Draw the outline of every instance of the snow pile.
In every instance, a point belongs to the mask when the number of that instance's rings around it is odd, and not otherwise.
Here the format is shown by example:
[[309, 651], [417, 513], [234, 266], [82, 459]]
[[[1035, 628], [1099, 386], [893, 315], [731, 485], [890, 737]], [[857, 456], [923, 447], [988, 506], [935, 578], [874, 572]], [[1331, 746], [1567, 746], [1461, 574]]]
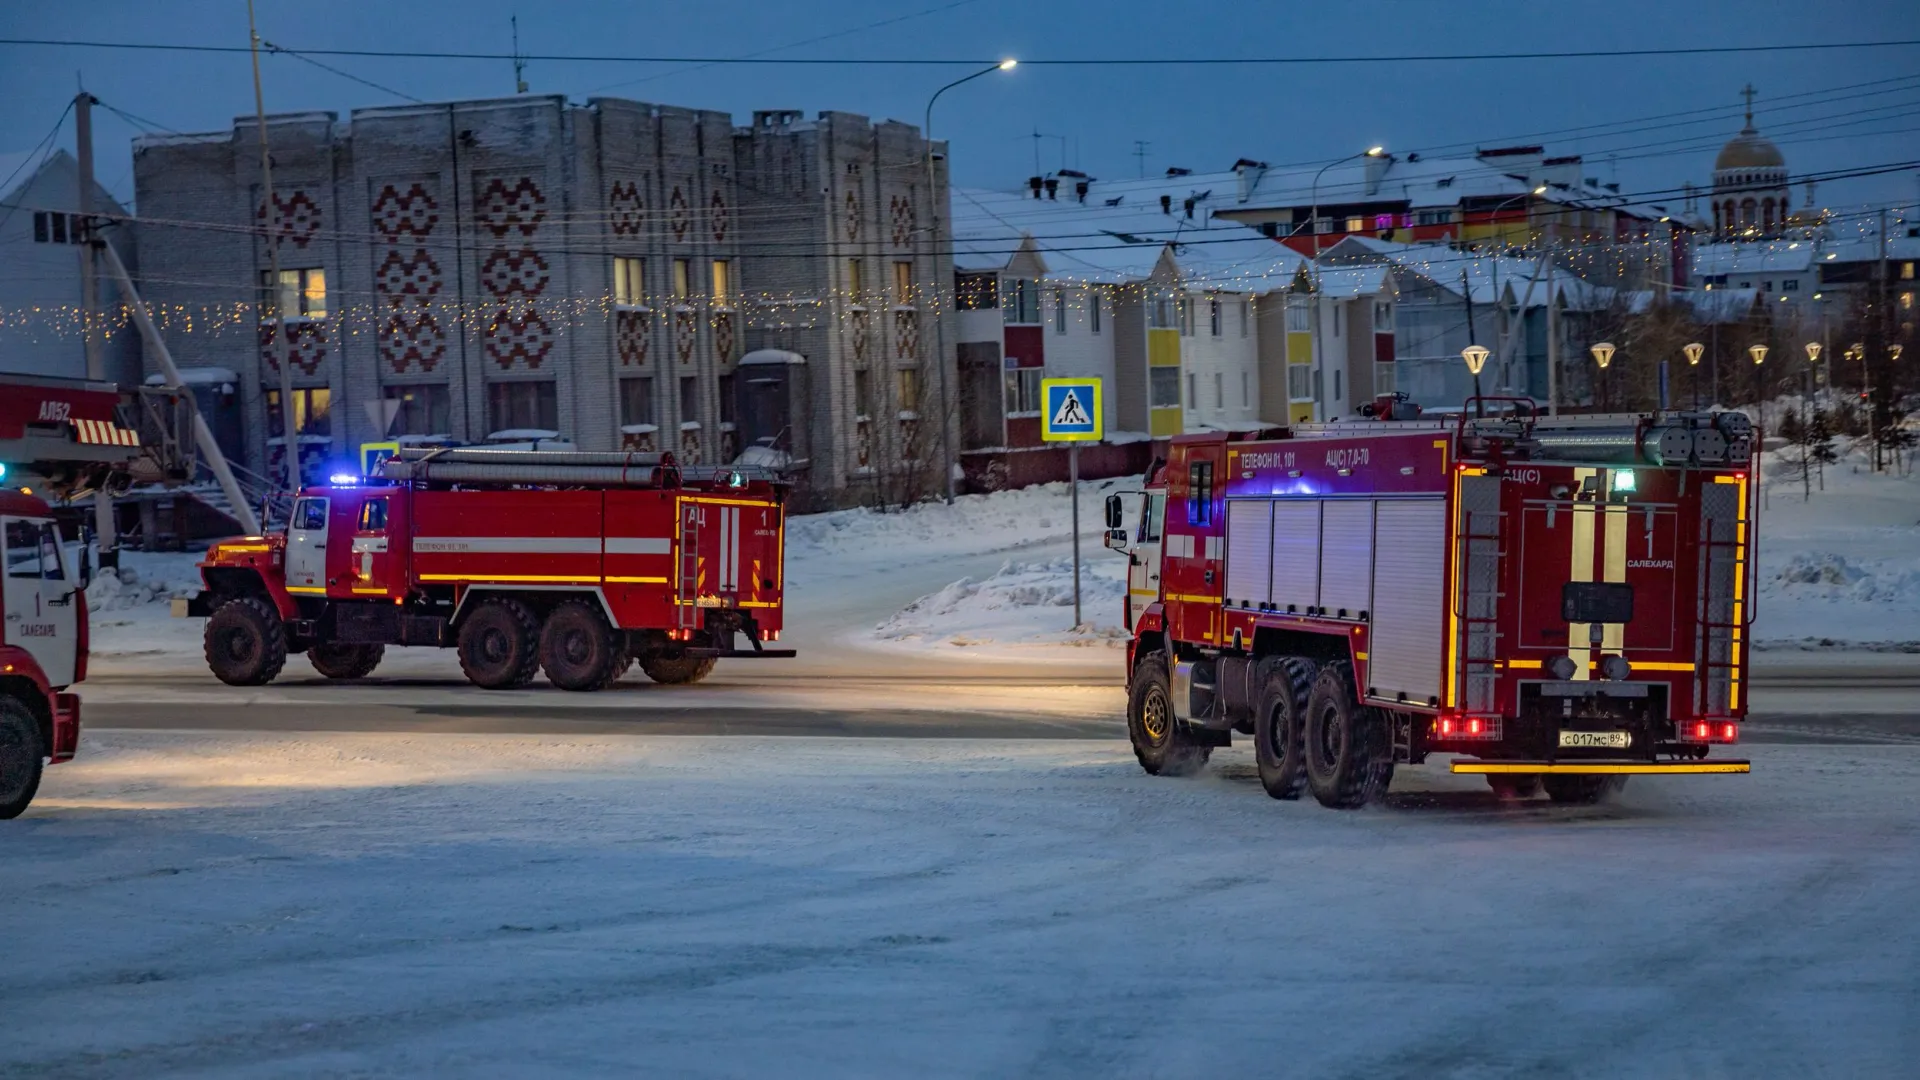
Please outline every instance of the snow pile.
[[195, 554], [161, 555], [123, 551], [118, 571], [102, 570], [85, 591], [88, 612], [114, 612], [140, 608], [147, 605], [193, 595], [200, 588]]
[[1087, 621], [1073, 627], [1073, 578], [1070, 558], [1035, 562], [1009, 562], [985, 578], [965, 577], [913, 602], [874, 628], [874, 637], [882, 641], [921, 644], [936, 647], [1054, 644], [1119, 647], [1128, 635], [1118, 623], [1126, 599], [1125, 565], [1114, 561], [1084, 564], [1081, 575], [1082, 617]]
[[[852, 567], [902, 564], [951, 555], [969, 555], [1022, 548], [1071, 538], [1070, 485], [1059, 481], [1023, 489], [957, 497], [951, 506], [935, 500], [888, 512], [860, 509], [796, 516], [788, 521], [787, 552], [794, 566], [822, 556], [850, 556], [859, 560]], [[1102, 505], [1109, 491], [1140, 490], [1140, 477], [1081, 482], [1080, 489], [1080, 532], [1097, 543], [1102, 531]]]

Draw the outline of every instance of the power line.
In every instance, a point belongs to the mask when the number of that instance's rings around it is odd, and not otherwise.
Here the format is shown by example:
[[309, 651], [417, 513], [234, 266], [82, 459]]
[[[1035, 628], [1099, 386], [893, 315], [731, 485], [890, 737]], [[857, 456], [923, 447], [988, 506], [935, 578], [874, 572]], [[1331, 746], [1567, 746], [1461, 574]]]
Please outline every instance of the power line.
[[425, 100], [405, 93], [328, 65], [312, 58], [299, 51], [284, 48], [262, 39], [260, 44], [272, 54], [288, 56], [335, 75], [399, 98], [419, 104], [427, 104]]
[[[1920, 47], [1920, 38], [1899, 40], [1723, 46], [1471, 53], [1307, 55], [1259, 57], [1144, 57], [1042, 58], [1020, 60], [1022, 66], [1258, 66], [1328, 64], [1357, 65], [1389, 63], [1585, 59], [1757, 54]], [[1005, 58], [782, 58], [763, 56], [729, 57], [574, 54], [519, 54], [488, 52], [346, 49], [305, 49], [305, 55], [394, 59], [495, 61], [515, 59], [567, 63], [648, 63], [729, 65], [882, 66], [987, 66]], [[66, 39], [0, 38], [0, 45], [226, 54], [247, 53], [248, 47]]]
[[[21, 161], [5, 179], [0, 181], [0, 196], [10, 191], [12, 183], [29, 164], [38, 158], [44, 161], [46, 155], [73, 108], [73, 104], [70, 100], [51, 129]], [[17, 204], [7, 206], [5, 214], [0, 215], [0, 229], [6, 224]], [[40, 166], [35, 164], [36, 170]]]

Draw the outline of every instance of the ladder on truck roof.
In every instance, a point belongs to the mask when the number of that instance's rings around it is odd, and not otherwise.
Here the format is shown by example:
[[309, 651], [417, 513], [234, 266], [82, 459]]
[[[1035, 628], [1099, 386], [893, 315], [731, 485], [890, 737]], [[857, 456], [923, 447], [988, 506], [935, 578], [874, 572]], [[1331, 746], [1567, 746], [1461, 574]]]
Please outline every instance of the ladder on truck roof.
[[682, 630], [698, 629], [701, 622], [701, 612], [699, 606], [699, 543], [701, 519], [705, 509], [696, 502], [690, 500], [681, 503], [682, 518], [678, 535], [678, 548], [675, 554], [675, 627]]
[[1498, 475], [1462, 476], [1456, 521], [1455, 544], [1458, 589], [1453, 614], [1457, 624], [1455, 668], [1462, 692], [1456, 702], [1469, 712], [1495, 712], [1498, 681], [1500, 569], [1505, 553], [1502, 549], [1507, 514], [1501, 508], [1501, 479]]

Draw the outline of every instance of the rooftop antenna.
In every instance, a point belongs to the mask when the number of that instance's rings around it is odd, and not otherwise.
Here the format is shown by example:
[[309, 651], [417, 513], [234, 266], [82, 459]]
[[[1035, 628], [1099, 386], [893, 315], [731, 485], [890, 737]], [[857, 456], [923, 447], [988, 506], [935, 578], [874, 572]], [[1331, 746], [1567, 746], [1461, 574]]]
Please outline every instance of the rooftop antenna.
[[1139, 178], [1144, 179], [1145, 174], [1144, 165], [1150, 144], [1147, 140], [1136, 140], [1134, 144], [1135, 148], [1133, 152], [1138, 164]]
[[523, 76], [526, 62], [520, 53], [518, 45], [517, 24], [517, 13], [509, 18], [512, 29], [513, 60], [516, 94], [523, 94], [528, 92], [528, 85]]
[[1062, 167], [1065, 167], [1065, 136], [1047, 134], [1039, 132], [1036, 126], [1031, 133], [1034, 145], [1034, 176], [1043, 175], [1041, 164], [1041, 140], [1046, 139], [1060, 139], [1062, 144]]

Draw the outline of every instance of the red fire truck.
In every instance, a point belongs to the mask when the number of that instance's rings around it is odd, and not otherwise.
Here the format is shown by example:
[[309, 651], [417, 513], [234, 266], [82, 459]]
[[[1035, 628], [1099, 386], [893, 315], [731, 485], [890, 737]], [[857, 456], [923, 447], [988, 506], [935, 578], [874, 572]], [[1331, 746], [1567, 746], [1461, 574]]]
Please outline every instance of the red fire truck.
[[1127, 531], [1118, 496], [1107, 502], [1108, 545], [1129, 553], [1129, 730], [1138, 759], [1149, 774], [1189, 774], [1236, 731], [1253, 736], [1261, 783], [1274, 798], [1295, 798], [1306, 787], [1327, 807], [1359, 807], [1384, 792], [1395, 766], [1450, 752], [1452, 772], [1485, 774], [1497, 793], [1579, 803], [1604, 799], [1634, 774], [1747, 772], [1746, 761], [1708, 759], [1709, 746], [1736, 742], [1746, 707], [1747, 629], [1753, 620], [1754, 441], [1747, 417], [1732, 412], [1544, 417], [1525, 399], [1470, 402], [1474, 415], [1421, 419], [1405, 400], [1382, 399], [1373, 415], [1404, 418], [1300, 426], [1248, 436], [1213, 433], [1179, 437], [1149, 479], [1140, 519]]
[[4, 630], [0, 632], [0, 819], [10, 819], [24, 812], [38, 790], [44, 765], [72, 760], [78, 746], [81, 702], [67, 687], [85, 678], [88, 626], [83, 590], [87, 583], [87, 560], [70, 558], [48, 505], [41, 499], [13, 491], [0, 491], [0, 606], [4, 606]]
[[294, 502], [287, 530], [215, 545], [201, 565], [205, 589], [179, 612], [207, 617], [204, 648], [213, 674], [231, 685], [261, 685], [277, 677], [289, 652], [304, 652], [321, 676], [348, 680], [372, 673], [388, 645], [454, 646], [468, 680], [488, 690], [525, 686], [542, 667], [552, 683], [567, 690], [601, 690], [636, 663], [657, 683], [696, 683], [723, 657], [791, 657], [794, 651], [765, 647], [781, 634], [785, 486], [750, 468], [682, 468], [667, 454], [409, 448], [381, 465], [383, 482], [304, 489]]

